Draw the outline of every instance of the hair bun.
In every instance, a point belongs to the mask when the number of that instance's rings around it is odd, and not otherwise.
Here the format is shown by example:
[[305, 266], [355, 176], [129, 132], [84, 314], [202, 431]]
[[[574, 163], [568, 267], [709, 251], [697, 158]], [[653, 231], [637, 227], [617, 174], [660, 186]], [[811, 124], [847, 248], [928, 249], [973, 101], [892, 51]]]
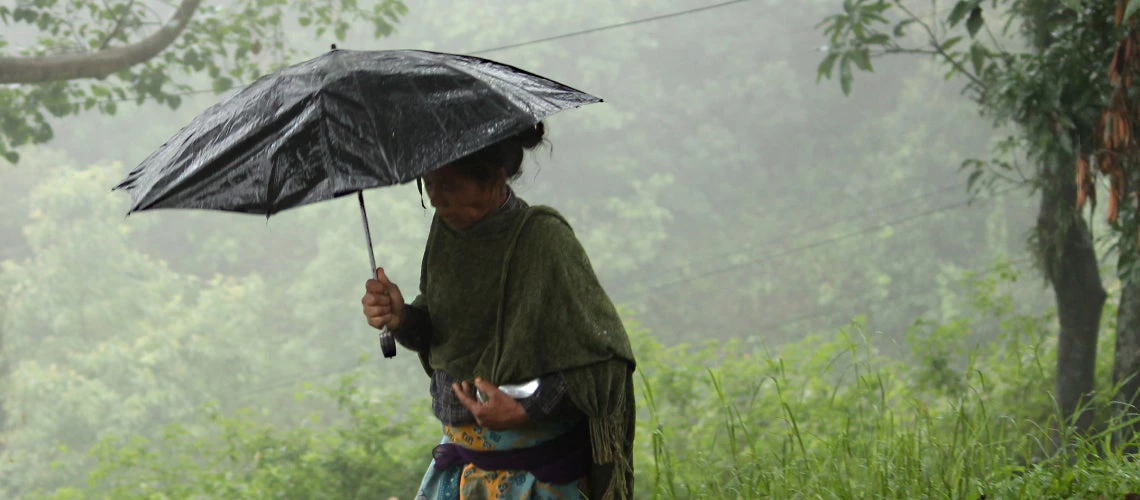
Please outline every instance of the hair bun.
[[532, 149], [538, 146], [543, 141], [545, 129], [543, 122], [539, 122], [532, 128], [523, 131], [515, 136], [516, 140], [523, 149]]

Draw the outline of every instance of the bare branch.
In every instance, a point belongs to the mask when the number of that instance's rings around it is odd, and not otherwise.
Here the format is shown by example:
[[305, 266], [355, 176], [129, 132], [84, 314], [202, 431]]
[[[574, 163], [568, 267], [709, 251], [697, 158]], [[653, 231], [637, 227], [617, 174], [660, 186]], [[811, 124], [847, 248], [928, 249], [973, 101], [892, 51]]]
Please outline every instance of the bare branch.
[[85, 78], [101, 78], [146, 61], [158, 54], [176, 40], [189, 23], [202, 0], [183, 0], [172, 18], [161, 28], [143, 40], [130, 45], [88, 53], [33, 57], [0, 57], [0, 84], [15, 83], [37, 83]]

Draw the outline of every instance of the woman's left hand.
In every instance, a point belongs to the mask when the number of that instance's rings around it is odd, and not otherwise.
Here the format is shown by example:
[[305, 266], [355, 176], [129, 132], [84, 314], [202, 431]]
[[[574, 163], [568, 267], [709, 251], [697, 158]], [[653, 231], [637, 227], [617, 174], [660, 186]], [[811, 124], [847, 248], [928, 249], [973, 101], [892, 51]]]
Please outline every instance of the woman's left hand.
[[[479, 378], [475, 378], [474, 385], [468, 382], [454, 383], [452, 387], [460, 401], [474, 416], [478, 425], [494, 430], [506, 430], [520, 427], [527, 423], [527, 416], [525, 410], [520, 403], [501, 391], [498, 387]], [[478, 401], [474, 396], [474, 391], [476, 387], [486, 395], [487, 400], [483, 402]]]

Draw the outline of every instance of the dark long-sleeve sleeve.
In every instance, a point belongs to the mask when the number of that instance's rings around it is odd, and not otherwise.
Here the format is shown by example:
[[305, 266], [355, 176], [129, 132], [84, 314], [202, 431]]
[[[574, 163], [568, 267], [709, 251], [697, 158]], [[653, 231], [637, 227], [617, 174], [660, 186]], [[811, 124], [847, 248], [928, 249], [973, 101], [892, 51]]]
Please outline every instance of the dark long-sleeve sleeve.
[[422, 352], [429, 346], [432, 330], [430, 314], [424, 309], [412, 304], [406, 304], [404, 310], [404, 318], [399, 330], [393, 332], [396, 341], [406, 348], [418, 352]]
[[518, 400], [526, 412], [529, 420], [534, 421], [539, 421], [555, 415], [565, 415], [575, 410], [567, 395], [567, 388], [566, 383], [561, 373], [554, 373], [541, 378], [538, 390], [532, 396]]

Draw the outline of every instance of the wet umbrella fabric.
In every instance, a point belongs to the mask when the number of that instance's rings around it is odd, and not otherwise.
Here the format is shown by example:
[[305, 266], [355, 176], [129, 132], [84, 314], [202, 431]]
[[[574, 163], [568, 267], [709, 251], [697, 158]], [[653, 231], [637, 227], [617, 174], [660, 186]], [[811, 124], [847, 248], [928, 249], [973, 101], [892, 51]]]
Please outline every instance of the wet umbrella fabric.
[[[168, 208], [205, 209], [269, 215], [293, 208], [358, 192], [372, 267], [376, 268], [361, 190], [409, 182], [438, 167], [530, 128], [557, 112], [602, 100], [537, 74], [478, 57], [423, 51], [352, 51], [335, 49], [320, 56], [266, 76], [203, 112], [137, 166], [115, 189], [128, 191], [132, 200], [130, 212]], [[396, 353], [389, 335], [380, 335], [386, 358]]]
[[135, 168], [119, 186], [132, 196], [131, 212], [161, 208], [198, 208], [270, 215], [294, 207], [342, 196], [365, 189], [408, 182], [435, 168], [518, 133], [557, 112], [596, 102], [600, 99], [532, 73], [481, 58], [424, 51], [333, 51], [262, 78], [228, 99], [206, 110]]

